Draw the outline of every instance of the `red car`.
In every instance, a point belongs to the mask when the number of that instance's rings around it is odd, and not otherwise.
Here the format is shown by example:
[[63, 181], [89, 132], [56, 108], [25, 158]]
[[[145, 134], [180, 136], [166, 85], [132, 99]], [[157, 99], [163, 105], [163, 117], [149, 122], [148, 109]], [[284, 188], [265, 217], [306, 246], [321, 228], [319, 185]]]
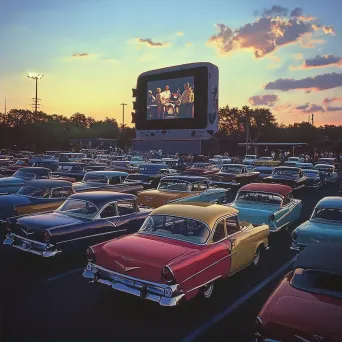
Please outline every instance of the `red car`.
[[268, 248], [269, 227], [265, 225], [255, 227], [247, 222], [239, 222], [238, 217], [238, 211], [232, 207], [208, 203], [195, 203], [185, 202], [165, 205], [154, 210], [146, 219], [138, 233], [93, 246], [87, 250], [87, 257], [89, 262], [83, 276], [95, 282], [107, 285], [114, 289], [156, 302], [163, 306], [176, 306], [180, 301], [189, 300], [201, 294], [206, 299], [211, 298], [216, 280], [228, 277], [249, 265], [257, 266], [263, 256], [263, 251]]
[[340, 243], [319, 242], [321, 243], [310, 244], [304, 251], [299, 254], [294, 266], [294, 270], [290, 272], [280, 284], [267, 301], [258, 316], [255, 325], [256, 342], [304, 342], [342, 342], [342, 249]]

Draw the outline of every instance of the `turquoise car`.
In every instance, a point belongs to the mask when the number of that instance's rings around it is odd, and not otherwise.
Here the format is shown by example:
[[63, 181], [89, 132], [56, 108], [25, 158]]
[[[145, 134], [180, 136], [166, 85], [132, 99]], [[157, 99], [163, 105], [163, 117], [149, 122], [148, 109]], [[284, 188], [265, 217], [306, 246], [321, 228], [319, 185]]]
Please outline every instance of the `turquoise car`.
[[234, 202], [229, 205], [239, 210], [239, 217], [240, 221], [246, 221], [256, 225], [268, 224], [270, 228], [270, 232], [277, 232], [288, 227], [297, 221], [300, 217], [302, 208], [302, 204], [301, 200], [293, 198], [292, 188], [286, 185], [278, 184], [251, 183], [240, 188], [237, 194]]
[[342, 242], [342, 197], [325, 197], [317, 203], [310, 219], [296, 228], [291, 235], [293, 243], [292, 244], [291, 249], [297, 251], [301, 251], [309, 244], [317, 242]]

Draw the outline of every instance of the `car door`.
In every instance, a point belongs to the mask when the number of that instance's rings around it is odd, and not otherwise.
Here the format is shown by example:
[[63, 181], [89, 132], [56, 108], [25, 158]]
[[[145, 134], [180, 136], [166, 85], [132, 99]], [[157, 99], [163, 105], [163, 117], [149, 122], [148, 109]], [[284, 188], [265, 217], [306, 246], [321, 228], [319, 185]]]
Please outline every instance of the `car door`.
[[228, 238], [229, 243], [230, 241], [231, 255], [231, 264], [229, 276], [235, 273], [241, 269], [247, 266], [252, 262], [255, 250], [252, 239], [250, 239], [250, 233], [248, 228], [242, 228], [241, 230], [237, 214], [233, 216], [230, 216], [225, 219]]
[[117, 201], [116, 203], [118, 215], [118, 219], [116, 222], [117, 231], [118, 230], [122, 231], [122, 233], [134, 233], [139, 230], [145, 218], [145, 216], [139, 214], [137, 206], [135, 200], [123, 200], [121, 201]]

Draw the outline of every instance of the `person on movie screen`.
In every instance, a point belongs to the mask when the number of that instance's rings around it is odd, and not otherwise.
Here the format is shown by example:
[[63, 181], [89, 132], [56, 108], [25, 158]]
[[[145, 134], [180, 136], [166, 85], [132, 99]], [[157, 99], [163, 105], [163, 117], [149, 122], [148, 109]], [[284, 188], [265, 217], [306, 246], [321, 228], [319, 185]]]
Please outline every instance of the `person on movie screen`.
[[164, 108], [162, 101], [161, 88], [157, 88], [156, 91], [156, 98], [155, 96], [156, 102], [155, 100], [157, 107], [157, 119], [159, 119], [164, 118], [160, 116], [163, 114]]
[[165, 118], [165, 114], [167, 114], [170, 106], [173, 107], [171, 103], [170, 104], [171, 96], [171, 92], [168, 85], [166, 85], [164, 90], [161, 94], [162, 101], [163, 107], [163, 118]]
[[148, 90], [147, 101], [147, 107], [148, 115], [149, 119], [152, 119], [156, 114], [156, 99], [153, 95], [152, 91], [150, 90]]
[[184, 83], [184, 89], [185, 89], [181, 96], [179, 100], [180, 106], [179, 116], [182, 117], [189, 118], [193, 118], [194, 116], [194, 94], [192, 89], [190, 86], [189, 82]]

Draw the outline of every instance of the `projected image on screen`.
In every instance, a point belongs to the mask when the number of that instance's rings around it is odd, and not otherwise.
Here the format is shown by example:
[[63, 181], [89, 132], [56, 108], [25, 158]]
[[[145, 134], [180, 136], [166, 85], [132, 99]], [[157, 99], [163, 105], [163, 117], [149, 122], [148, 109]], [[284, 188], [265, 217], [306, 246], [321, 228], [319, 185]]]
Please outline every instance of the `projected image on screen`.
[[187, 118], [194, 118], [194, 76], [186, 77], [153, 81], [147, 82], [147, 119], [150, 120], [176, 119]]

